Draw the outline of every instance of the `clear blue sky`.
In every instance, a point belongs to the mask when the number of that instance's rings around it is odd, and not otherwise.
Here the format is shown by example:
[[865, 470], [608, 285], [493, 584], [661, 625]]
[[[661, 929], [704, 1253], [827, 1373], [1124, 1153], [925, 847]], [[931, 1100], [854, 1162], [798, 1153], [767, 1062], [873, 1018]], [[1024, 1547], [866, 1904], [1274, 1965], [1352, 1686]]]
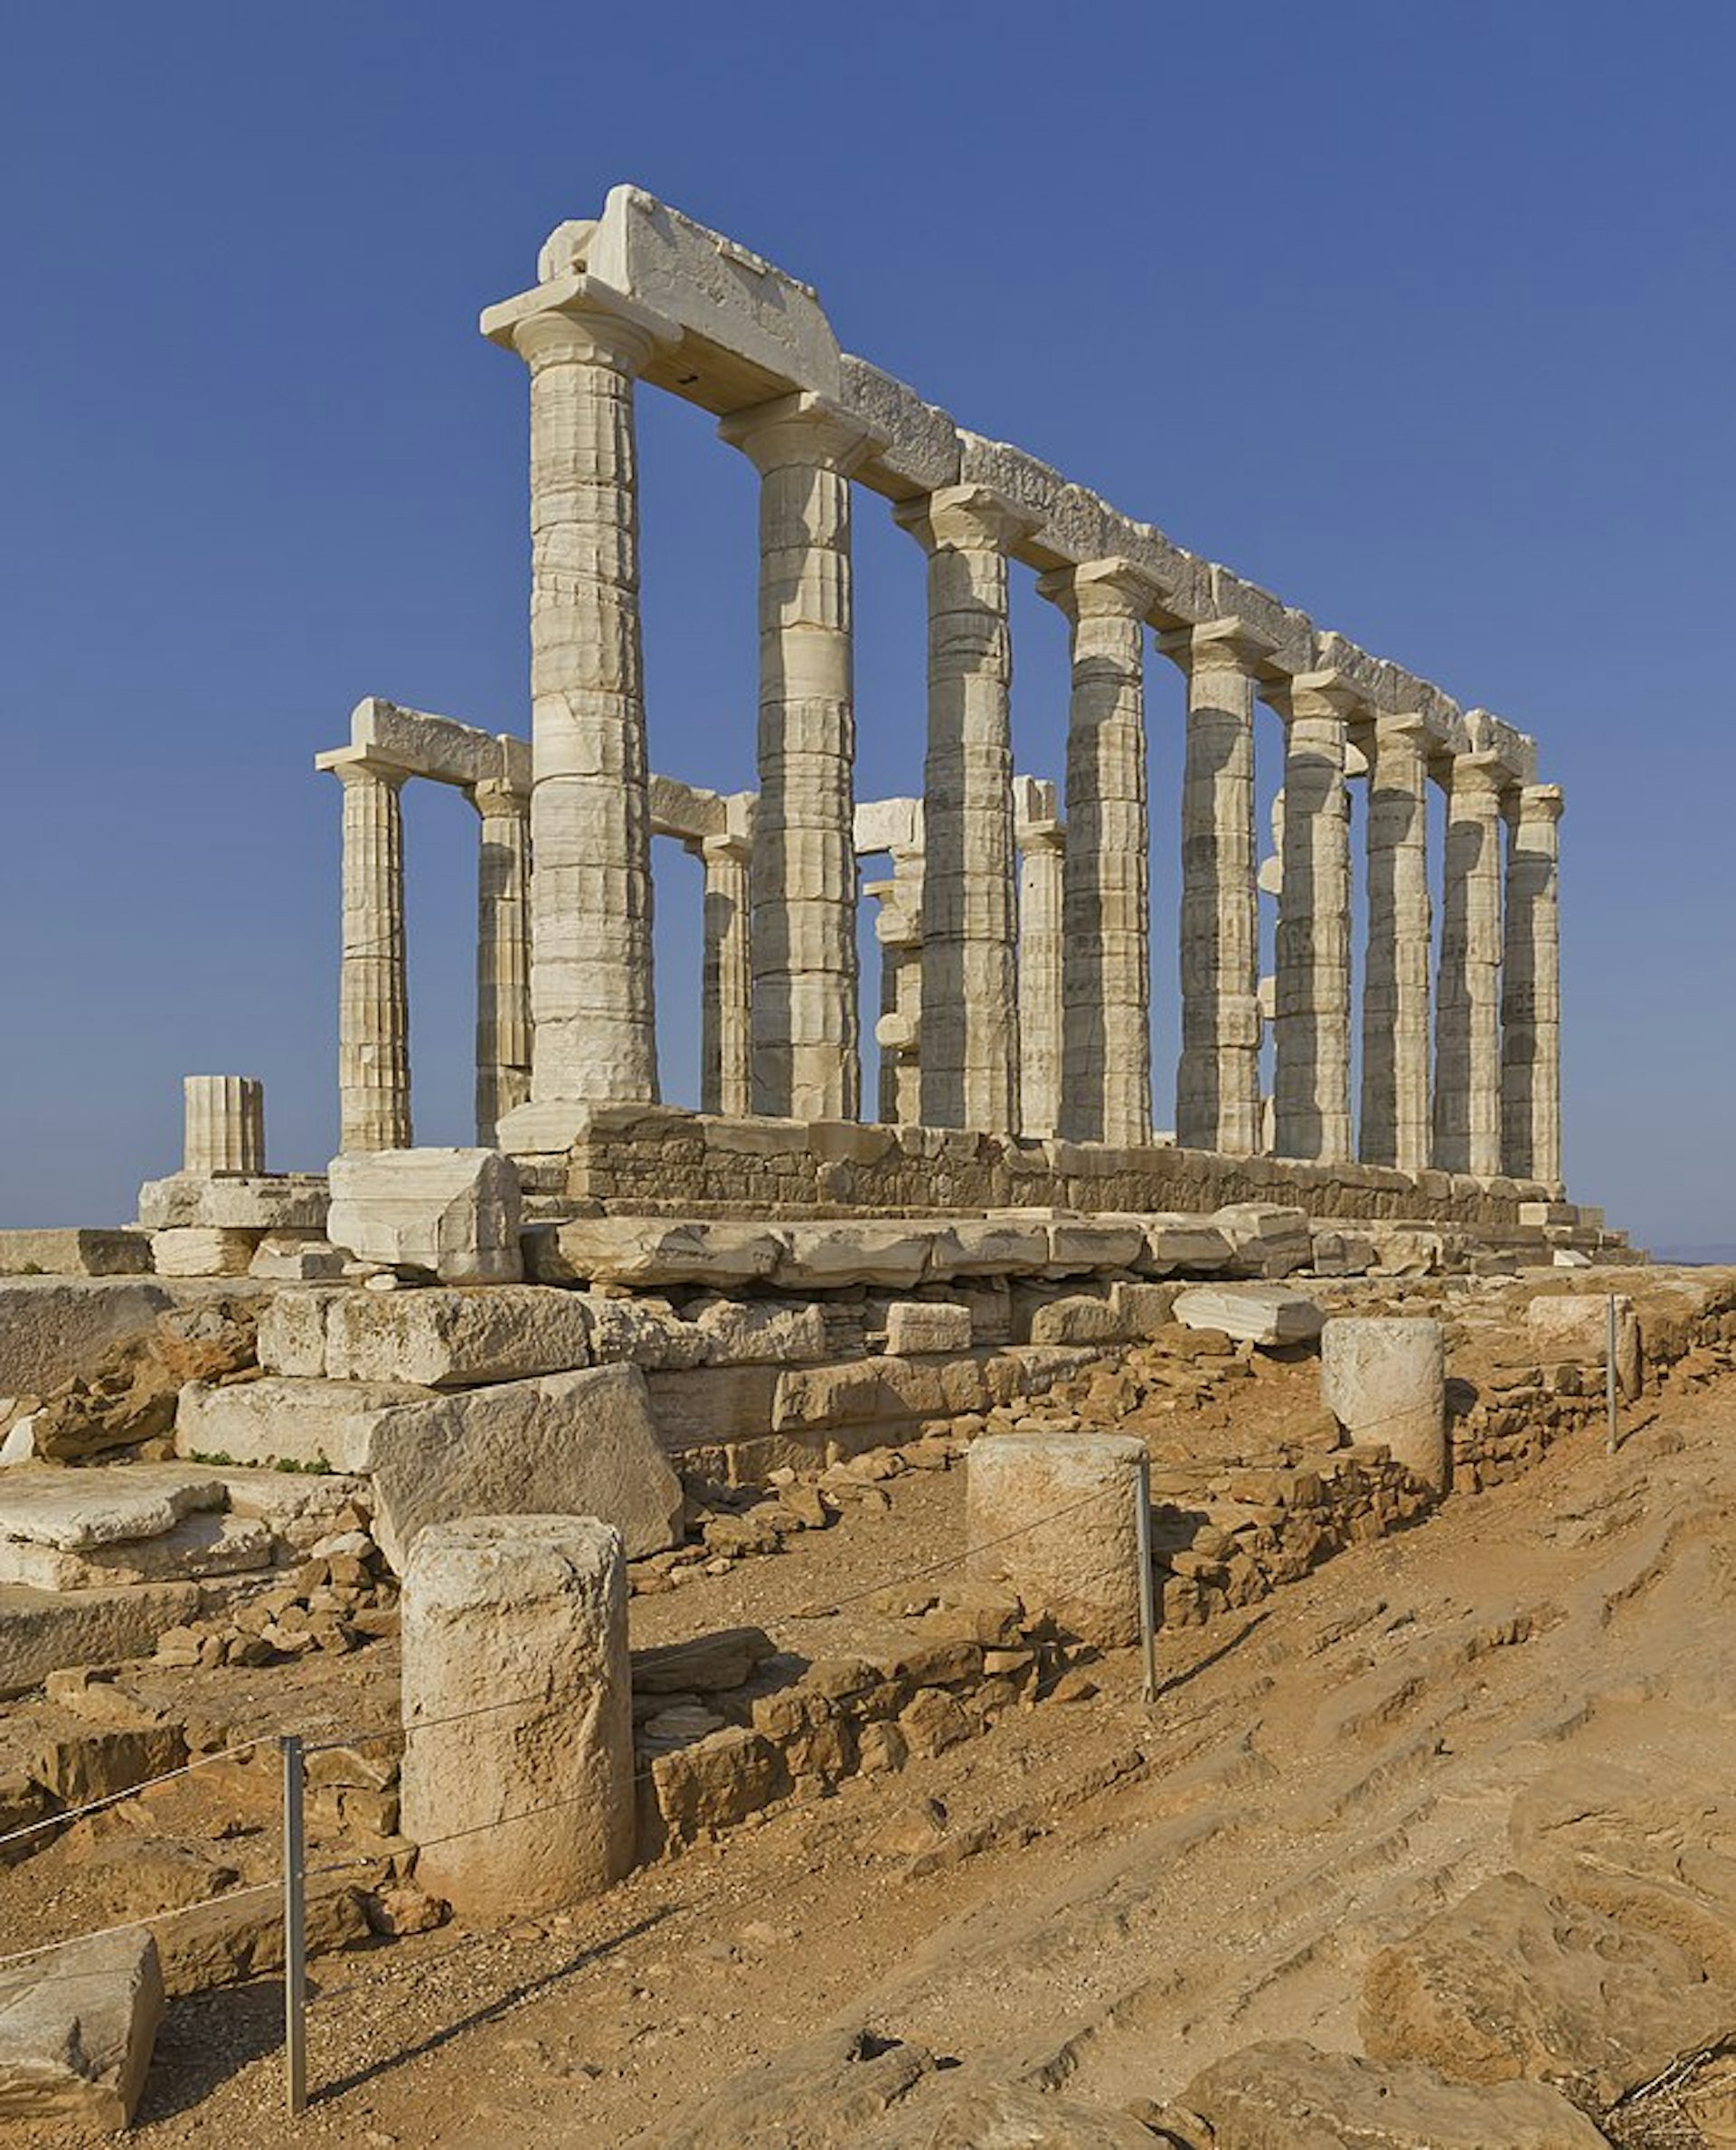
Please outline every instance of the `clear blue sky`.
[[[541, 238], [630, 178], [818, 285], [841, 338], [983, 432], [1012, 438], [1334, 626], [1538, 734], [1546, 778], [1564, 784], [1568, 1144], [1573, 1190], [1656, 1242], [1734, 1240], [1731, 619], [1735, 14], [1722, 5], [1253, 0], [1239, 7], [881, 5], [867, 10], [310, 5], [13, 7], [0, 98], [0, 212], [6, 317], [0, 344], [0, 674], [8, 838], [0, 851], [1, 1221], [99, 1222], [128, 1217], [137, 1180], [174, 1167], [184, 1070], [262, 1074], [274, 1165], [320, 1165], [334, 1146], [337, 788], [308, 767], [369, 692], [505, 730], [526, 725], [525, 378], [475, 333], [477, 308], [531, 282]], [[647, 391], [642, 416], [647, 670], [655, 766], [727, 788], [753, 778], [753, 479], [701, 415]], [[423, 787], [409, 802], [418, 1135], [468, 1138], [474, 835], [465, 802]], [[921, 556], [867, 495], [858, 520], [862, 795], [920, 787], [923, 655]], [[1178, 675], [1154, 658], [1151, 704], [1158, 1117], [1172, 1099]], [[693, 1099], [697, 874], [658, 845], [665, 1089]], [[1065, 632], [1018, 572], [1015, 716], [1022, 768], [1060, 773]]]

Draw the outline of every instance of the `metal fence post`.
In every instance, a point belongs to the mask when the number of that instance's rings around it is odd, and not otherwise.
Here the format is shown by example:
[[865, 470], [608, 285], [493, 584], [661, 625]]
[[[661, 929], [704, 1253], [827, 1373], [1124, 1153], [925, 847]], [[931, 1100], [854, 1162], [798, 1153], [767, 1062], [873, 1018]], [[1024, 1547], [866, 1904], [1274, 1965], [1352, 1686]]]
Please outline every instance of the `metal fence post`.
[[1156, 1701], [1157, 1691], [1155, 1587], [1151, 1532], [1151, 1510], [1149, 1454], [1140, 1457], [1138, 1476], [1137, 1555], [1140, 1564], [1139, 1592], [1141, 1635], [1144, 1663], [1144, 1700], [1147, 1704]]
[[1618, 1297], [1611, 1293], [1607, 1301], [1606, 1386], [1607, 1434], [1606, 1453], [1612, 1457], [1617, 1453], [1618, 1442], [1618, 1398], [1617, 1365], [1618, 1344]]
[[293, 2118], [304, 2113], [307, 2102], [306, 2002], [306, 1853], [304, 1825], [304, 1765], [301, 1738], [286, 1734], [281, 1740], [283, 1768], [283, 1853], [286, 2098], [288, 2113]]

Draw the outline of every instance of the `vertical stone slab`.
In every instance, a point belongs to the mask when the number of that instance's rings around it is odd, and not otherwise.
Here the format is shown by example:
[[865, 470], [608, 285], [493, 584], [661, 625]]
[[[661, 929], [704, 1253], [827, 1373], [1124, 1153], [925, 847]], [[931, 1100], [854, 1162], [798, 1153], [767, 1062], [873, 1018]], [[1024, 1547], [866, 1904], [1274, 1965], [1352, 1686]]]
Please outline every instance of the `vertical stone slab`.
[[1182, 1040], [1176, 1104], [1177, 1140], [1184, 1146], [1251, 1155], [1261, 1146], [1254, 769], [1254, 659], [1261, 646], [1239, 619], [1223, 619], [1165, 637], [1160, 646], [1187, 672], [1188, 699], [1183, 805], [1181, 935]]
[[1558, 786], [1530, 786], [1519, 791], [1511, 833], [1507, 877], [1502, 1010], [1502, 1100], [1504, 1169], [1514, 1176], [1533, 1178], [1558, 1188], [1562, 1181], [1560, 1052], [1559, 829], [1563, 797]]
[[530, 1103], [507, 1117], [501, 1138], [525, 1147], [552, 1147], [567, 1137], [574, 1108], [599, 1101], [656, 1101], [648, 787], [641, 645], [634, 379], [673, 330], [645, 308], [570, 274], [485, 316], [484, 332], [518, 353], [531, 370], [532, 1000], [533, 1028]]
[[1380, 717], [1374, 728], [1367, 808], [1367, 943], [1363, 996], [1363, 1053], [1360, 1154], [1363, 1162], [1416, 1174], [1429, 1164], [1429, 979], [1432, 916], [1428, 874], [1426, 728], [1420, 716]]
[[627, 1871], [635, 1853], [634, 1767], [624, 1554], [619, 1532], [591, 1517], [507, 1515], [429, 1524], [416, 1538], [403, 1580], [401, 1830], [420, 1846], [417, 1877], [429, 1892], [448, 1900], [460, 1919], [491, 1923], [555, 1909], [601, 1892]]
[[1502, 799], [1509, 780], [1500, 758], [1490, 751], [1455, 756], [1448, 789], [1440, 961], [1437, 1006], [1434, 1162], [1438, 1167], [1487, 1177], [1501, 1171], [1500, 974], [1503, 950]]
[[898, 507], [895, 518], [923, 544], [929, 559], [928, 734], [924, 784], [925, 864], [922, 903], [921, 1118], [925, 1125], [1009, 1133], [1018, 1127], [1018, 1046], [1010, 698], [1012, 663], [1005, 548], [1033, 525], [988, 486], [957, 485]]
[[740, 1117], [751, 1112], [750, 840], [738, 835], [703, 838], [698, 847], [703, 872], [703, 944], [701, 1058], [701, 1108], [703, 1112]]
[[1148, 1143], [1151, 1132], [1148, 844], [1143, 658], [1146, 618], [1156, 593], [1148, 580], [1125, 561], [1104, 560], [1043, 577], [1038, 588], [1065, 610], [1072, 627], [1071, 678], [1065, 797], [1068, 836], [1063, 866], [1062, 1040], [1061, 1133], [1071, 1139], [1130, 1146]]
[[922, 891], [926, 862], [920, 850], [894, 851], [892, 878], [864, 885], [864, 892], [879, 903], [874, 932], [881, 953], [879, 1010], [875, 1031], [879, 1057], [878, 1117], [884, 1124], [911, 1126], [921, 1121]]
[[1020, 1031], [1022, 1132], [1030, 1138], [1048, 1138], [1059, 1133], [1062, 1051], [1064, 824], [1057, 815], [1054, 785], [1027, 778], [1015, 778], [1015, 837], [1020, 866], [1018, 973]]
[[529, 1099], [532, 1051], [528, 797], [505, 782], [479, 784], [468, 793], [479, 816], [476, 1103], [476, 1137], [481, 1146], [494, 1147], [502, 1119]]
[[1356, 699], [1335, 672], [1300, 674], [1269, 697], [1287, 723], [1281, 884], [1276, 940], [1274, 1148], [1282, 1156], [1322, 1162], [1347, 1162], [1353, 1154], [1350, 1101], [1351, 978], [1349, 799], [1344, 778], [1349, 716]]
[[720, 424], [722, 437], [748, 454], [760, 473], [759, 801], [751, 874], [752, 1095], [756, 1113], [811, 1119], [855, 1117], [860, 1084], [855, 938], [856, 869], [853, 836], [854, 707], [849, 476], [870, 447], [866, 429], [816, 395], [801, 392], [733, 414]]
[[250, 1077], [189, 1075], [184, 1079], [184, 1174], [202, 1177], [232, 1174], [257, 1175], [266, 1172], [263, 1083]]
[[402, 773], [355, 758], [338, 756], [327, 759], [343, 786], [342, 931], [339, 1026], [340, 1153], [408, 1148], [412, 1144], [401, 794]]

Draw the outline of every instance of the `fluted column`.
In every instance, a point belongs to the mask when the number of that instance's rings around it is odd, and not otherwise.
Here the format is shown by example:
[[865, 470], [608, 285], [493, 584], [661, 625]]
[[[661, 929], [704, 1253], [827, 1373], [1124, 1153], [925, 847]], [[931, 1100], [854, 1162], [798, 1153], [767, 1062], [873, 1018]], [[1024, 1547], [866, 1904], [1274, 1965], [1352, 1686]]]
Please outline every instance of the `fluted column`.
[[1429, 974], [1432, 916], [1428, 873], [1426, 728], [1420, 715], [1380, 717], [1374, 727], [1367, 805], [1367, 942], [1363, 995], [1363, 1050], [1360, 1153], [1363, 1161], [1416, 1174], [1429, 1162]]
[[957, 485], [896, 509], [896, 519], [922, 542], [929, 557], [928, 739], [925, 767], [921, 1094], [923, 1124], [1001, 1132], [1016, 1130], [1019, 1070], [1010, 703], [1012, 665], [1005, 548], [1033, 524], [989, 487]]
[[1351, 992], [1349, 800], [1344, 778], [1349, 715], [1355, 699], [1335, 672], [1298, 674], [1268, 697], [1286, 722], [1281, 891], [1276, 938], [1274, 1149], [1281, 1156], [1321, 1162], [1347, 1162], [1353, 1154], [1350, 1101]]
[[1063, 983], [1062, 967], [1065, 826], [1057, 815], [1054, 785], [1020, 777], [1015, 781], [1015, 836], [1019, 857], [1018, 1000], [1020, 1026], [1022, 1132], [1030, 1137], [1049, 1137], [1059, 1132], [1061, 1077]]
[[1439, 1167], [1483, 1176], [1495, 1176], [1501, 1170], [1500, 971], [1503, 949], [1501, 829], [1503, 791], [1508, 780], [1498, 756], [1486, 751], [1455, 756], [1448, 787], [1440, 962], [1437, 1003], [1434, 1162]]
[[860, 1084], [855, 938], [856, 867], [853, 839], [854, 704], [848, 473], [865, 452], [868, 438], [860, 424], [806, 391], [737, 413], [721, 422], [722, 436], [750, 456], [760, 474], [759, 802], [751, 875], [752, 1096], [756, 1113], [815, 1119], [855, 1117]]
[[1502, 1095], [1504, 1168], [1508, 1174], [1560, 1186], [1562, 1179], [1560, 1053], [1559, 830], [1563, 797], [1558, 786], [1531, 786], [1519, 791], [1511, 831], [1507, 878], [1502, 1007]]
[[1152, 586], [1127, 561], [1109, 559], [1044, 575], [1037, 587], [1064, 610], [1071, 625], [1071, 678], [1065, 791], [1068, 837], [1063, 863], [1062, 1047], [1060, 1132], [1070, 1139], [1128, 1146], [1148, 1143], [1151, 1134], [1148, 852], [1143, 651]]
[[701, 1108], [706, 1113], [741, 1117], [751, 1112], [750, 897], [751, 843], [739, 835], [703, 838], [697, 847], [703, 869], [703, 952], [701, 1074]]
[[634, 381], [668, 330], [652, 315], [578, 275], [563, 277], [485, 316], [485, 331], [519, 353], [531, 369], [532, 608], [531, 996], [533, 1019], [531, 1104], [511, 1117], [506, 1136], [527, 1147], [557, 1146], [570, 1137], [571, 1108], [594, 1101], [655, 1101], [658, 1094], [655, 1030], [649, 819], [640, 624]]
[[184, 1174], [202, 1177], [263, 1174], [266, 1169], [263, 1083], [250, 1077], [189, 1075], [184, 1078], [184, 1147], [182, 1171]]
[[532, 1058], [530, 901], [529, 898], [530, 797], [502, 781], [474, 786], [469, 795], [479, 816], [476, 1099], [476, 1139], [484, 1146], [494, 1146], [505, 1116], [525, 1103], [530, 1095]]
[[1257, 645], [1238, 619], [1223, 619], [1167, 636], [1161, 645], [1187, 672], [1188, 699], [1183, 803], [1181, 935], [1182, 1036], [1176, 1108], [1177, 1140], [1185, 1146], [1250, 1155], [1261, 1147], [1253, 725]]
[[342, 927], [339, 1033], [340, 1150], [345, 1153], [410, 1146], [412, 1142], [401, 797], [402, 773], [360, 759], [328, 760], [343, 785]]

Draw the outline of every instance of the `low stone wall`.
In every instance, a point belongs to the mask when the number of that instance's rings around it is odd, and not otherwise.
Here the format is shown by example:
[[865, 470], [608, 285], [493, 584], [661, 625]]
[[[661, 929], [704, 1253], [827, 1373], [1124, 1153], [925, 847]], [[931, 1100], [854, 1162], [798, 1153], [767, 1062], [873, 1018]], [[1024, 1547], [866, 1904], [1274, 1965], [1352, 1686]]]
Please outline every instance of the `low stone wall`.
[[618, 1211], [659, 1215], [827, 1216], [863, 1211], [892, 1214], [1036, 1206], [1100, 1212], [1211, 1211], [1236, 1202], [1297, 1203], [1316, 1217], [1453, 1223], [1495, 1233], [1522, 1224], [1522, 1203], [1549, 1211], [1528, 1221], [1601, 1231], [1600, 1213], [1573, 1210], [1544, 1183], [1425, 1170], [1413, 1177], [1392, 1169], [1358, 1165], [1320, 1165], [1270, 1157], [1237, 1157], [1163, 1145], [1134, 1149], [876, 1124], [725, 1119], [668, 1108], [596, 1107], [569, 1154], [518, 1160], [528, 1190]]

